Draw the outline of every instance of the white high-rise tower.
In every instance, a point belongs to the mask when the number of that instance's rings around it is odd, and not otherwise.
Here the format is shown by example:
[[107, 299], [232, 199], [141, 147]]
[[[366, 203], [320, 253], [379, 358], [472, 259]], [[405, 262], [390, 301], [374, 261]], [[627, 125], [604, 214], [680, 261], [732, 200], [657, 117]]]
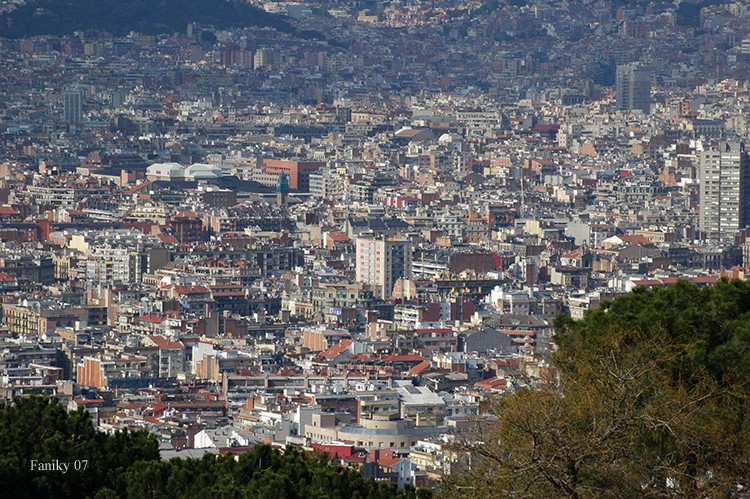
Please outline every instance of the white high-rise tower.
[[743, 142], [721, 142], [717, 148], [704, 151], [699, 154], [700, 182], [700, 196], [699, 227], [702, 238], [719, 243], [732, 244], [738, 231], [746, 227], [750, 221], [750, 165]]

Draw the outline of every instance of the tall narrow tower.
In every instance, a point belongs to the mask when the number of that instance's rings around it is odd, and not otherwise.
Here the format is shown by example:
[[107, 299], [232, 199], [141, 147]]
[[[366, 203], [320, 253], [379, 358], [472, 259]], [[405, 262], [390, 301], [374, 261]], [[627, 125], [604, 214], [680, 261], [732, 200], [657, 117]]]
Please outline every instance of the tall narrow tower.
[[743, 142], [720, 142], [718, 147], [699, 153], [700, 186], [699, 228], [703, 239], [715, 242], [732, 244], [738, 231], [746, 227], [750, 222], [750, 164]]
[[288, 205], [288, 195], [290, 188], [288, 175], [284, 172], [281, 172], [279, 176], [279, 182], [276, 188], [277, 198], [277, 206], [283, 207]]
[[77, 123], [81, 121], [82, 115], [82, 111], [81, 92], [77, 90], [66, 90], [63, 95], [64, 121], [67, 123]]
[[412, 270], [412, 243], [407, 240], [393, 239], [389, 238], [383, 239], [378, 239], [367, 237], [356, 238], [356, 280], [374, 286], [378, 297], [385, 299], [391, 298], [394, 285], [399, 278], [411, 278]]
[[644, 67], [637, 63], [628, 63], [630, 64], [618, 65], [616, 71], [616, 101], [617, 109], [625, 111], [636, 110], [641, 110], [646, 114], [650, 114], [651, 76], [649, 71]]

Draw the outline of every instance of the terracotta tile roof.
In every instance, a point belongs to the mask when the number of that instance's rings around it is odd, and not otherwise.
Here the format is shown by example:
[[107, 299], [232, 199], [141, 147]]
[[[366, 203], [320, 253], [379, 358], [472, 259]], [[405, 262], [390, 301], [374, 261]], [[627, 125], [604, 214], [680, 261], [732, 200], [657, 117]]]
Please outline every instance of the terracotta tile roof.
[[406, 137], [408, 138], [413, 137], [417, 135], [423, 131], [424, 130], [414, 129], [405, 129], [399, 131], [395, 133], [395, 136], [400, 137]]
[[181, 211], [176, 214], [174, 218], [183, 218], [198, 219], [199, 217], [200, 216], [196, 213], [191, 211]]
[[209, 294], [210, 290], [204, 286], [194, 286], [190, 287], [186, 286], [175, 286], [174, 291], [178, 294]]
[[370, 355], [362, 353], [363, 354], [358, 354], [354, 355], [347, 360], [354, 361], [362, 361], [366, 362], [375, 360], [370, 356]]
[[149, 181], [147, 181], [132, 187], [124, 192], [127, 194], [132, 194], [137, 192], [149, 186], [153, 182]]
[[431, 367], [431, 366], [430, 362], [425, 360], [419, 364], [416, 365], [408, 370], [409, 375], [418, 375], [420, 374]]
[[165, 338], [157, 335], [153, 335], [148, 337], [158, 348], [163, 349], [172, 349], [170, 350], [179, 349], [185, 349], [184, 345], [180, 342], [176, 342], [170, 341]]
[[644, 236], [640, 235], [621, 235], [623, 236], [618, 236], [623, 242], [629, 244], [651, 245], [654, 243]]
[[349, 240], [349, 238], [345, 233], [338, 231], [332, 231], [328, 232], [328, 238], [329, 238], [335, 241], [345, 241]]
[[167, 319], [166, 318], [156, 314], [147, 314], [137, 318], [138, 323], [139, 322], [146, 322], [159, 323], [163, 322]]
[[74, 402], [78, 405], [93, 405], [104, 404], [104, 400], [100, 399], [91, 399], [85, 400], [81, 399], [74, 400]]
[[0, 272], [0, 282], [16, 282], [16, 279], [8, 274]]
[[354, 343], [350, 340], [343, 340], [338, 343], [330, 347], [326, 350], [322, 352], [318, 355], [321, 359], [328, 360], [332, 360], [339, 355], [345, 351], [345, 350]]
[[474, 384], [474, 387], [486, 390], [501, 391], [507, 389], [508, 384], [506, 379], [504, 378], [493, 377], [485, 380], [480, 381]]
[[413, 362], [420, 363], [426, 359], [418, 355], [410, 355], [390, 355], [382, 357], [382, 361], [386, 363], [405, 362]]
[[20, 215], [20, 211], [19, 211], [15, 209], [10, 206], [0, 206], [0, 215]]
[[159, 238], [163, 243], [170, 244], [177, 244], [178, 242], [177, 238], [173, 235], [169, 235], [159, 234]]
[[390, 468], [398, 463], [402, 461], [402, 459], [401, 458], [391, 457], [384, 457], [378, 460], [378, 464], [382, 467], [386, 468]]

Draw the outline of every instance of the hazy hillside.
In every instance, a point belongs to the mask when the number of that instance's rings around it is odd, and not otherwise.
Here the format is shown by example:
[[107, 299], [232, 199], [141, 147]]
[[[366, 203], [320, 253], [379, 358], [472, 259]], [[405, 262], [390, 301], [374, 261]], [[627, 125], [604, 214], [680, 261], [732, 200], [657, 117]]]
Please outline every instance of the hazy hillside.
[[294, 27], [289, 24], [284, 17], [272, 14], [238, 1], [209, 0], [39, 0], [22, 6], [9, 13], [0, 14], [0, 37], [11, 38], [21, 38], [40, 35], [62, 35], [78, 30], [101, 29], [120, 36], [132, 31], [150, 34], [184, 32], [189, 22], [197, 22], [223, 28], [247, 26], [269, 26], [281, 31], [294, 32]]

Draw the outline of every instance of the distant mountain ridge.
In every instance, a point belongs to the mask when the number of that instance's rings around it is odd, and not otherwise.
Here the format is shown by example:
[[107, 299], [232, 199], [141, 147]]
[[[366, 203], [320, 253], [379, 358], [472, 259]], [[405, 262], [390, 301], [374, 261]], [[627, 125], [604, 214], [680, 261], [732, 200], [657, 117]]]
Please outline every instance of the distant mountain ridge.
[[188, 23], [193, 22], [214, 26], [219, 28], [256, 27], [271, 27], [283, 32], [294, 33], [295, 29], [283, 16], [272, 14], [237, 0], [34, 0], [0, 16], [0, 38], [23, 38], [41, 35], [61, 36], [79, 30], [103, 30], [119, 37], [133, 31], [148, 34], [185, 32]]

